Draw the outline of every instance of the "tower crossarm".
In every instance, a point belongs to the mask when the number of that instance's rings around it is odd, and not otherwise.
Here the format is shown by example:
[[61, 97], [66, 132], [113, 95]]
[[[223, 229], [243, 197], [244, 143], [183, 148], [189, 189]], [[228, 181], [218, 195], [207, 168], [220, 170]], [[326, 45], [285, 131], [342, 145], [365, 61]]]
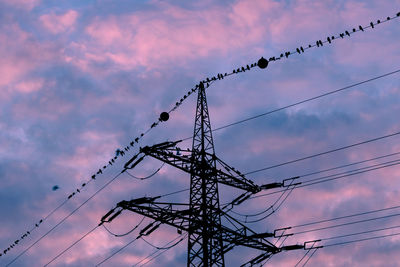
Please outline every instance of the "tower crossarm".
[[[181, 141], [175, 142], [166, 142], [141, 148], [140, 152], [145, 155], [150, 156], [177, 168], [190, 174], [193, 172], [191, 166], [192, 164], [200, 166], [201, 162], [195, 162], [192, 152], [188, 149], [181, 149], [175, 145]], [[224, 162], [215, 155], [205, 153], [217, 161], [220, 168], [221, 169], [210, 166], [209, 165], [210, 171], [215, 173], [215, 178], [219, 184], [220, 183], [244, 190], [248, 192], [256, 193], [264, 189], [263, 186], [259, 186], [235, 169]], [[274, 183], [274, 186], [269, 188], [279, 187], [282, 185]], [[133, 162], [129, 162], [129, 164], [126, 164], [126, 168], [130, 168], [129, 165]]]
[[[136, 199], [128, 201], [120, 201], [115, 208], [102, 217], [100, 224], [111, 221], [121, 214], [123, 210], [128, 210], [155, 220], [156, 222], [167, 224], [176, 228], [181, 231], [189, 232], [189, 226], [190, 214], [195, 215], [190, 218], [196, 218], [196, 214], [191, 214], [198, 211], [195, 209], [178, 209], [178, 207], [187, 206], [187, 204], [173, 203], [164, 203], [154, 201], [159, 197], [145, 197]], [[273, 237], [274, 233], [266, 233], [258, 234], [247, 227], [243, 225], [235, 230], [223, 225], [219, 225], [217, 228], [222, 234], [222, 241], [231, 245], [229, 250], [235, 246], [244, 246], [273, 253], [279, 252], [279, 249], [269, 242], [264, 239], [267, 237]], [[198, 234], [202, 233], [200, 226], [202, 222], [200, 219], [192, 221], [191, 231]]]

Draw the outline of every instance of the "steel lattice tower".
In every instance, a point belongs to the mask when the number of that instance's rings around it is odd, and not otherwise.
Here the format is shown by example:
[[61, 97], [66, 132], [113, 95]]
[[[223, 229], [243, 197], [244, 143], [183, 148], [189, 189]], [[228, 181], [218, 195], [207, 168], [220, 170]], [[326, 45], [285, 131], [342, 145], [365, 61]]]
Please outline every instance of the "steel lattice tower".
[[[221, 223], [220, 212], [214, 212], [219, 210], [219, 204], [218, 183], [215, 171], [216, 167], [216, 161], [210, 121], [205, 90], [203, 83], [200, 83], [197, 102], [192, 149], [192, 154], [193, 160], [191, 165], [190, 194], [190, 209], [197, 212], [191, 213], [189, 225], [188, 258], [188, 266], [210, 266], [214, 263], [214, 266], [224, 266], [223, 244], [221, 231], [220, 227]], [[196, 224], [194, 219], [193, 214], [200, 214], [202, 223], [201, 225]], [[200, 230], [201, 234], [194, 233], [194, 229]], [[201, 162], [197, 165], [193, 162]]]
[[[264, 190], [283, 187], [287, 189], [298, 184], [293, 184], [293, 180], [299, 177], [286, 179], [282, 182], [258, 185], [224, 162], [215, 155], [213, 140], [204, 84], [200, 83], [198, 87], [198, 94], [193, 137], [192, 150], [183, 150], [176, 146], [183, 140], [173, 142], [169, 141], [141, 148], [139, 153], [135, 155], [125, 163], [122, 173], [137, 166], [146, 156], [150, 156], [190, 174], [190, 198], [189, 203], [173, 203], [156, 201], [163, 196], [149, 197], [143, 197], [119, 202], [116, 207], [103, 216], [99, 225], [112, 222], [125, 209], [145, 216], [155, 220], [140, 231], [138, 238], [149, 235], [164, 223], [176, 228], [180, 234], [184, 231], [188, 233], [187, 267], [198, 266], [206, 267], [215, 266], [225, 266], [224, 255], [236, 246], [241, 246], [261, 250], [262, 254], [242, 265], [243, 266], [259, 264], [278, 252], [299, 249], [304, 249], [305, 245], [293, 245], [277, 247], [266, 238], [277, 238], [276, 232], [257, 233], [228, 214], [229, 210], [248, 199], [252, 195]], [[231, 202], [220, 209], [218, 183], [245, 191]], [[221, 223], [221, 217], [227, 218], [234, 227], [233, 229]], [[168, 120], [168, 113], [165, 117], [159, 119]], [[284, 181], [292, 181], [288, 184]]]

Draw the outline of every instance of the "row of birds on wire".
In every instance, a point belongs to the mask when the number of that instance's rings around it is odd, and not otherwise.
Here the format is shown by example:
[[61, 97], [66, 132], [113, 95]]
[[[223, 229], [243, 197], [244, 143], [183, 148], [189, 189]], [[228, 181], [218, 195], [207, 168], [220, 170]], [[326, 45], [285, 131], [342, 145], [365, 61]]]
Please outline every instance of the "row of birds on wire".
[[[387, 18], [383, 20], [378, 20], [375, 22], [371, 22], [364, 27], [360, 25], [356, 28], [349, 31], [347, 30], [335, 36], [335, 35], [328, 36], [325, 40], [317, 40], [314, 44], [310, 44], [306, 47], [301, 46], [295, 49], [295, 51], [287, 51], [282, 53], [278, 56], [273, 56], [266, 59], [262, 56], [257, 62], [235, 69], [229, 73], [219, 73], [215, 76], [207, 78], [203, 80], [193, 88], [188, 91], [180, 100], [176, 102], [173, 108], [167, 112], [162, 112], [157, 121], [153, 122], [147, 130], [132, 140], [128, 145], [121, 149], [117, 149], [114, 157], [109, 160], [107, 164], [100, 168], [87, 181], [82, 183], [80, 187], [67, 196], [67, 200], [71, 199], [92, 181], [102, 174], [106, 168], [113, 165], [118, 159], [122, 157], [138, 144], [139, 142], [148, 132], [162, 123], [168, 121], [170, 114], [180, 107], [180, 106], [189, 96], [197, 91], [202, 83], [203, 83], [207, 89], [212, 83], [232, 75], [243, 73], [257, 67], [261, 69], [267, 68], [270, 63], [283, 59], [285, 59], [294, 54], [302, 54], [308, 49], [322, 46], [327, 43], [331, 44], [334, 41], [348, 37], [358, 32], [363, 32], [369, 28], [373, 29], [382, 23], [387, 22], [400, 17], [400, 11], [395, 16]], [[23, 240], [29, 236], [31, 232], [40, 226], [48, 217], [43, 218], [45, 219], [40, 219], [31, 229], [23, 234], [6, 248], [0, 252], [0, 257], [6, 254]], [[59, 186], [54, 186], [52, 190], [57, 190]]]

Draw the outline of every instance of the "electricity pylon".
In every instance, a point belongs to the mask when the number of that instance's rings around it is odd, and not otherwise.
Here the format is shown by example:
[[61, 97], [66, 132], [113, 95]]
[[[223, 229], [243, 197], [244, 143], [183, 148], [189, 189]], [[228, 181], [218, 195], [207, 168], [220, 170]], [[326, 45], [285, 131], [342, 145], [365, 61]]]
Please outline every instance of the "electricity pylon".
[[[239, 245], [261, 250], [262, 254], [245, 264], [256, 264], [276, 253], [286, 250], [301, 249], [304, 245], [297, 245], [277, 247], [265, 238], [276, 237], [276, 233], [257, 233], [238, 221], [227, 213], [234, 205], [238, 205], [248, 199], [251, 195], [259, 192], [264, 189], [294, 186], [293, 181], [297, 177], [284, 180], [282, 183], [272, 183], [259, 186], [254, 183], [232, 167], [225, 163], [215, 155], [213, 140], [204, 84], [200, 83], [198, 87], [198, 95], [192, 149], [181, 150], [177, 145], [181, 141], [167, 142], [141, 148], [139, 153], [132, 158], [125, 164], [123, 172], [134, 167], [142, 161], [145, 156], [151, 156], [190, 174], [190, 200], [189, 204], [157, 202], [158, 197], [145, 197], [119, 202], [116, 207], [109, 212], [101, 219], [101, 223], [110, 222], [125, 209], [156, 220], [140, 231], [140, 236], [148, 235], [157, 229], [162, 224], [167, 224], [177, 228], [179, 233], [186, 230], [188, 237], [187, 266], [225, 266], [224, 254], [233, 248]], [[246, 191], [229, 204], [221, 208], [219, 203], [218, 182], [233, 187]], [[235, 229], [224, 226], [221, 222], [221, 217], [226, 217]], [[285, 184], [286, 180], [292, 180], [290, 185]], [[185, 205], [187, 209], [180, 209]]]

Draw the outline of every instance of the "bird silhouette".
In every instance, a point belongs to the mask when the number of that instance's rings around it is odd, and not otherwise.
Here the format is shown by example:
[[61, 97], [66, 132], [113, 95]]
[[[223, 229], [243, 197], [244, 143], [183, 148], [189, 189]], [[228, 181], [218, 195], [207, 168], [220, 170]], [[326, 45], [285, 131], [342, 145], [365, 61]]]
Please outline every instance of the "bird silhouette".
[[374, 26], [373, 22], [370, 22], [370, 25], [373, 29], [374, 27]]
[[346, 29], [345, 34], [349, 36], [350, 36], [350, 34]]
[[59, 186], [58, 185], [54, 185], [52, 188], [53, 191], [55, 191], [59, 189]]
[[327, 40], [330, 44], [331, 42], [331, 41], [330, 37], [327, 37]]
[[360, 25], [359, 24], [359, 29], [362, 31], [364, 31], [363, 27]]

